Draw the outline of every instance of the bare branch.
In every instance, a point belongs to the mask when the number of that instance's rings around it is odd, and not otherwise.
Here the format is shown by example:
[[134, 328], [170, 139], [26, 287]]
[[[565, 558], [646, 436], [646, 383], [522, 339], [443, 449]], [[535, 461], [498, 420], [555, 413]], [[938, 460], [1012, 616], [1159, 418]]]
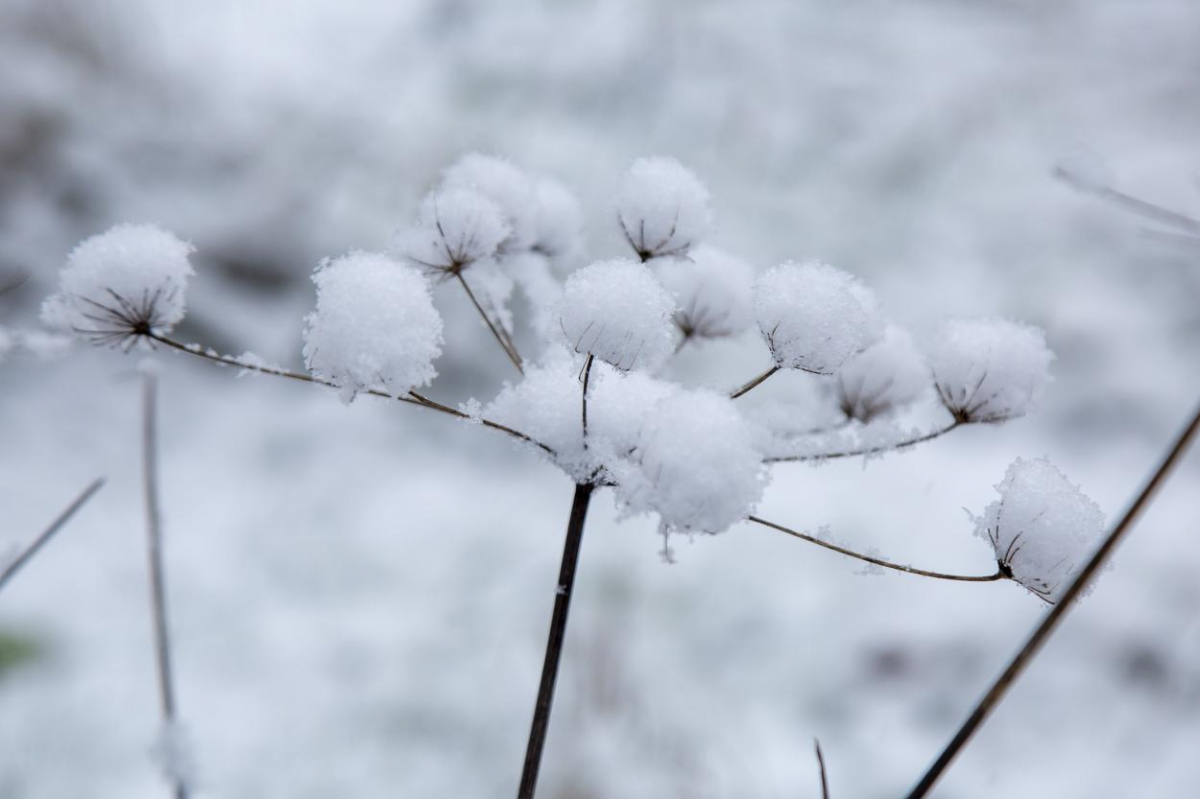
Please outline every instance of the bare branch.
[[764, 463], [801, 462], [837, 459], [860, 456], [868, 456], [905, 448], [929, 441], [944, 435], [967, 423], [956, 419], [951, 423], [944, 427], [897, 442], [856, 449], [791, 456], [778, 456], [765, 458]]
[[822, 799], [830, 799], [830, 795], [826, 768], [822, 750], [818, 739], [814, 739], [814, 747], [819, 769], [822, 794]]
[[502, 327], [494, 323], [489, 315], [478, 301], [474, 293], [460, 271], [455, 271], [454, 274], [473, 305], [485, 323], [491, 333], [520, 374], [524, 374], [522, 360], [511, 337]]
[[90, 484], [61, 512], [57, 518], [8, 564], [0, 572], [0, 590], [2, 590], [9, 580], [35, 556], [40, 550], [105, 483], [104, 478], [98, 478]]
[[731, 399], [739, 398], [764, 382], [781, 369], [778, 365], [773, 365], [772, 367], [734, 391], [730, 396]]

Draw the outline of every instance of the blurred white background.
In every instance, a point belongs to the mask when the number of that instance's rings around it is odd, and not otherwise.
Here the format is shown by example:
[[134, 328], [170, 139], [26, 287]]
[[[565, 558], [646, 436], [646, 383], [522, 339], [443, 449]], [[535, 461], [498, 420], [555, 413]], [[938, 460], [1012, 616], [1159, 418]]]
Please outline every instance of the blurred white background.
[[[586, 207], [589, 259], [623, 252], [611, 201], [620, 173], [640, 154], [676, 155], [713, 190], [720, 244], [762, 267], [786, 258], [820, 257], [866, 278], [893, 317], [921, 333], [947, 314], [1009, 315], [1043, 326], [1056, 353], [1055, 380], [1038, 414], [998, 429], [972, 429], [883, 461], [778, 467], [760, 515], [932, 568], [984, 573], [992, 564], [961, 508], [981, 511], [1013, 457], [1049, 455], [1114, 517], [1200, 395], [1200, 250], [1146, 236], [1147, 224], [1051, 177], [1059, 160], [1086, 161], [1126, 191], [1186, 213], [1199, 212], [1196, 145], [1200, 124], [1200, 6], [1191, 0], [805, 2], [259, 2], [152, 0], [0, 0], [0, 288], [0, 326], [31, 327], [64, 257], [79, 239], [122, 221], [156, 221], [198, 245], [197, 276], [181, 338], [296, 365], [316, 261], [354, 248], [383, 249], [445, 165], [470, 149], [502, 155], [571, 185]], [[163, 482], [180, 704], [195, 745], [204, 795], [219, 797], [505, 797], [515, 792], [572, 488], [558, 472], [494, 435], [410, 408], [338, 400], [309, 387], [245, 378], [163, 353]], [[678, 563], [662, 564], [653, 520], [617, 521], [610, 500], [599, 498], [588, 531], [540, 794], [548, 799], [817, 797], [811, 738], [821, 738], [837, 799], [903, 796], [1043, 612], [1041, 603], [1010, 584], [945, 584], [898, 575], [863, 577], [855, 564], [767, 530], [747, 528], [677, 546]], [[0, 363], [0, 550], [30, 537], [95, 475], [111, 478], [92, 506], [0, 596], [0, 798], [165, 795], [149, 755], [157, 724], [138, 482], [136, 357], [81, 348], [53, 361], [18, 355]], [[1200, 505], [1195, 498], [1200, 459], [1190, 458], [1106, 574], [949, 774], [936, 796], [1191, 797], [1200, 793]], [[459, 295], [443, 294], [449, 344], [433, 394], [444, 401], [491, 398], [512, 370]], [[685, 382], [736, 386], [766, 360], [752, 340], [685, 350], [676, 371]], [[801, 389], [799, 375], [764, 385], [764, 398]]]

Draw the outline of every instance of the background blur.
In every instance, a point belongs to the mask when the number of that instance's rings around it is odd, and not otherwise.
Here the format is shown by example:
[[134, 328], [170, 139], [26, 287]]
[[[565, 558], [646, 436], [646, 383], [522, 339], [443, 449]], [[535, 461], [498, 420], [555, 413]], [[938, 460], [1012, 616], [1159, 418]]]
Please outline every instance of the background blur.
[[[931, 568], [985, 574], [993, 564], [962, 509], [981, 510], [1013, 457], [1049, 455], [1112, 516], [1118, 514], [1200, 394], [1200, 250], [1146, 235], [1146, 223], [1054, 180], [1053, 165], [1066, 158], [1138, 195], [1187, 213], [1200, 212], [1196, 183], [1200, 103], [1200, 5], [1191, 0], [775, 2], [263, 2], [152, 0], [0, 0], [0, 288], [0, 326], [28, 329], [74, 243], [121, 221], [158, 221], [200, 248], [183, 339], [296, 365], [316, 261], [355, 248], [382, 249], [447, 163], [476, 148], [558, 177], [578, 192], [588, 215], [588, 257], [623, 253], [610, 202], [621, 173], [637, 155], [672, 154], [693, 167], [713, 191], [721, 244], [763, 267], [788, 257], [820, 257], [865, 277], [894, 318], [922, 333], [946, 314], [1012, 315], [1046, 327], [1057, 377], [1039, 413], [999, 429], [968, 429], [912, 452], [875, 461], [778, 467], [760, 515]], [[413, 409], [361, 401], [346, 409], [331, 393], [235, 375], [161, 352], [164, 503], [180, 704], [195, 746], [204, 794], [215, 797], [506, 797], [516, 790], [571, 491], [564, 476], [495, 435]], [[768, 530], [741, 526], [720, 537], [677, 543], [678, 563], [663, 565], [652, 519], [621, 522], [604, 496], [593, 505], [542, 782], [546, 799], [771, 799], [820, 795], [810, 741], [821, 738], [837, 799], [898, 797], [915, 781], [1045, 609], [1013, 584], [948, 584], [897, 575], [863, 577], [855, 564]], [[157, 726], [138, 475], [136, 357], [80, 348], [53, 360], [17, 353], [0, 364], [0, 551], [30, 538], [93, 476], [111, 478], [93, 504], [0, 596], [0, 798], [165, 796], [149, 754]], [[1101, 580], [942, 783], [938, 797], [1193, 797], [1200, 793], [1200, 457], [1193, 453]], [[458, 294], [443, 294], [449, 342], [432, 395], [451, 402], [493, 396], [512, 370]], [[736, 386], [766, 361], [755, 339], [685, 351], [676, 373], [687, 382]], [[762, 397], [804, 391], [800, 375], [766, 385]]]

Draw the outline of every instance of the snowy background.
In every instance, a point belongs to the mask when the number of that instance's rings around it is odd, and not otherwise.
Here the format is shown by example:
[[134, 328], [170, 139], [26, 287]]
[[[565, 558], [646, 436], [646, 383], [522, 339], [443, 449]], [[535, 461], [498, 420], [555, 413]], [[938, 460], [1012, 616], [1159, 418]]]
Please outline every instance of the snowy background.
[[[467, 150], [501, 154], [567, 182], [586, 208], [589, 259], [624, 253], [611, 202], [620, 174], [637, 155], [666, 153], [690, 164], [712, 189], [721, 244], [762, 268], [785, 258], [820, 257], [865, 277], [893, 317], [921, 333], [946, 314], [1004, 314], [1043, 326], [1060, 359], [1041, 411], [1002, 428], [970, 428], [911, 452], [863, 463], [778, 467], [759, 515], [931, 568], [985, 574], [993, 565], [961, 509], [982, 510], [1013, 457], [1049, 455], [1114, 517], [1200, 395], [1200, 252], [1145, 235], [1144, 223], [1052, 179], [1061, 158], [1106, 171], [1120, 188], [1185, 212], [1198, 212], [1196, 140], [1200, 127], [1200, 6], [1190, 0], [667, 3], [308, 2], [0, 0], [0, 290], [0, 326], [29, 329], [64, 257], [77, 240], [122, 221], [159, 221], [200, 248], [184, 338], [296, 365], [315, 262], [353, 248], [382, 249], [445, 165]], [[162, 352], [163, 482], [180, 704], [195, 746], [204, 794], [216, 797], [505, 797], [515, 792], [572, 488], [560, 473], [496, 435], [412, 408], [361, 401], [346, 409], [329, 391], [233, 374]], [[896, 575], [862, 577], [856, 564], [766, 529], [739, 526], [719, 537], [677, 542], [677, 564], [662, 564], [653, 520], [623, 521], [601, 494], [588, 529], [540, 795], [551, 799], [818, 796], [811, 740], [820, 737], [838, 799], [898, 797], [913, 783], [1041, 615], [1043, 604], [1011, 584], [948, 584]], [[80, 348], [51, 361], [16, 352], [0, 364], [0, 551], [29, 538], [95, 475], [111, 479], [92, 506], [0, 596], [0, 798], [165, 795], [149, 754], [157, 726], [138, 483], [136, 357]], [[1086, 600], [943, 781], [938, 797], [1191, 797], [1200, 793], [1200, 506], [1195, 499], [1200, 459], [1193, 454]], [[439, 294], [449, 341], [433, 396], [452, 402], [493, 397], [512, 370], [458, 294]], [[752, 339], [684, 351], [675, 373], [687, 383], [734, 387], [768, 363]], [[764, 385], [759, 401], [804, 391], [799, 374]]]

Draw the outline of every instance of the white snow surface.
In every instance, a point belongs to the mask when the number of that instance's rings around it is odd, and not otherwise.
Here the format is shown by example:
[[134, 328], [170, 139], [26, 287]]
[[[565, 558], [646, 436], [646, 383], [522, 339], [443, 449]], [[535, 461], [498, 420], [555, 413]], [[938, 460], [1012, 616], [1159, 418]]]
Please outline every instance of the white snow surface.
[[428, 281], [414, 268], [377, 253], [355, 252], [322, 262], [311, 278], [317, 287], [316, 309], [306, 317], [303, 352], [307, 368], [316, 376], [340, 386], [347, 401], [357, 392], [373, 389], [401, 397], [414, 388], [426, 385], [437, 375], [432, 362], [442, 353], [442, 321], [432, 302]]
[[392, 250], [398, 257], [434, 275], [459, 271], [478, 261], [495, 256], [501, 244], [511, 234], [511, 229], [497, 204], [474, 187], [438, 189], [430, 193], [423, 201], [416, 224], [399, 229], [393, 239]]
[[995, 486], [1001, 497], [992, 502], [976, 520], [976, 534], [990, 541], [1000, 565], [1011, 570], [1012, 577], [1031, 592], [1051, 603], [1056, 603], [1103, 539], [1105, 531], [1105, 516], [1101, 509], [1046, 458], [1017, 459], [1008, 469], [1002, 482]]
[[960, 318], [943, 321], [927, 348], [935, 385], [945, 406], [959, 419], [974, 422], [1001, 422], [1025, 415], [1035, 406], [1050, 378], [1049, 367], [1055, 356], [1046, 345], [1044, 331], [1029, 325], [1005, 319], [989, 318]]
[[839, 406], [848, 417], [867, 423], [878, 416], [901, 408], [919, 398], [932, 384], [929, 366], [909, 332], [895, 325], [888, 325], [882, 339], [850, 358], [841, 368], [834, 379]]
[[145, 323], [153, 333], [167, 333], [184, 318], [187, 281], [194, 273], [189, 260], [194, 248], [171, 233], [154, 224], [119, 224], [78, 244], [72, 251], [59, 275], [59, 290], [42, 304], [42, 320], [49, 325], [100, 340], [118, 340], [135, 324]]
[[746, 262], [711, 245], [700, 245], [690, 249], [686, 256], [666, 256], [653, 259], [646, 264], [653, 268], [660, 281], [673, 294], [676, 303], [675, 322], [686, 334], [702, 338], [720, 338], [738, 335], [753, 325], [753, 270]]
[[819, 261], [796, 262], [790, 261], [771, 268], [760, 274], [754, 286], [754, 308], [758, 325], [778, 366], [821, 374], [834, 374], [849, 357], [872, 344], [881, 332], [876, 316], [873, 297], [854, 275]]
[[442, 184], [448, 188], [471, 188], [491, 199], [502, 212], [509, 227], [509, 234], [504, 243], [505, 250], [521, 250], [530, 248], [537, 242], [539, 217], [536, 187], [531, 177], [519, 167], [504, 158], [476, 153], [467, 153], [442, 172]]
[[635, 369], [652, 369], [664, 361], [674, 350], [674, 329], [671, 318], [675, 308], [675, 301], [647, 266], [628, 259], [613, 259], [593, 263], [571, 274], [565, 284], [558, 311], [562, 332], [569, 346], [577, 353], [589, 354], [624, 371]]
[[643, 259], [668, 255], [684, 255], [708, 235], [713, 225], [709, 191], [695, 174], [673, 157], [645, 157], [634, 161], [622, 180], [617, 201], [618, 222], [629, 243]]

